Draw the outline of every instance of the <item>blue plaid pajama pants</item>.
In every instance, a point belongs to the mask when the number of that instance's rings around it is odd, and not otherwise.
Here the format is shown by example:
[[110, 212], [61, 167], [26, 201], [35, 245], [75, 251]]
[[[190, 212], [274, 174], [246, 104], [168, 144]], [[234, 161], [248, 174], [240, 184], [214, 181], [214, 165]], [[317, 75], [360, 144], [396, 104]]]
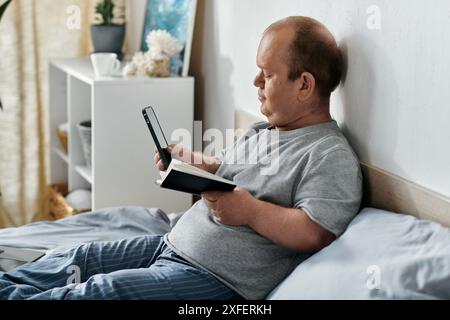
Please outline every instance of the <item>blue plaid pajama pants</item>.
[[0, 272], [0, 300], [19, 299], [58, 300], [68, 299], [109, 300], [117, 299], [126, 300], [132, 299], [155, 300], [173, 300], [184, 299], [189, 300], [242, 299], [239, 295], [205, 271], [196, 267], [175, 253], [165, 244], [163, 236], [141, 236], [134, 238], [108, 242], [95, 242], [81, 245], [68, 250], [52, 253], [35, 262], [23, 265], [7, 273]]

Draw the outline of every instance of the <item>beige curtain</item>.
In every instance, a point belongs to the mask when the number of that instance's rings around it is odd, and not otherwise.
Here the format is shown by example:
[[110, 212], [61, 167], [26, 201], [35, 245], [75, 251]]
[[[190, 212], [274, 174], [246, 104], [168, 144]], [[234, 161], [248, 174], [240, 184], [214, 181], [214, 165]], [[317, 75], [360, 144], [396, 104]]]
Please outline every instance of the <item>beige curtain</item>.
[[[0, 226], [19, 226], [43, 216], [46, 211], [47, 159], [48, 134], [47, 129], [48, 91], [48, 60], [52, 57], [71, 57], [87, 55], [90, 50], [89, 26], [92, 16], [93, 0], [13, 0], [0, 23], [0, 95], [4, 109], [0, 114]], [[77, 16], [73, 8], [81, 10], [80, 28], [73, 29], [73, 20], [68, 21]]]

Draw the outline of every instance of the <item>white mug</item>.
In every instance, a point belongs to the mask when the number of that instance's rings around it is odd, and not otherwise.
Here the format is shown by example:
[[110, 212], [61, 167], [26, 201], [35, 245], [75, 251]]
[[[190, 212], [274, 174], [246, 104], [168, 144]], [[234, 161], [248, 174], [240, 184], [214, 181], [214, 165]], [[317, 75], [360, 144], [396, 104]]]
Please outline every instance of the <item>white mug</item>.
[[92, 53], [91, 56], [91, 60], [94, 70], [95, 74], [97, 78], [102, 77], [106, 77], [110, 76], [119, 71], [121, 64], [117, 58], [117, 54], [113, 53]]

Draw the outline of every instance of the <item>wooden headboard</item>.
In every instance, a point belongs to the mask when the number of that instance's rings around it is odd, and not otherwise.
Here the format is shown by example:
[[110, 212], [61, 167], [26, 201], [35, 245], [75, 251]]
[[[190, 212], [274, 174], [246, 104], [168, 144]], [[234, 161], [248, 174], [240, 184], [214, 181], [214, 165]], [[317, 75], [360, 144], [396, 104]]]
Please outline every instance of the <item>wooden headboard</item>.
[[[435, 221], [447, 227], [450, 227], [450, 198], [446, 197], [405, 179], [376, 167], [366, 163], [361, 163], [361, 166], [364, 178], [364, 195], [363, 206], [377, 208], [399, 213], [409, 214], [419, 218]], [[251, 124], [265, 119], [243, 111], [236, 111], [235, 116], [235, 129], [247, 129]]]

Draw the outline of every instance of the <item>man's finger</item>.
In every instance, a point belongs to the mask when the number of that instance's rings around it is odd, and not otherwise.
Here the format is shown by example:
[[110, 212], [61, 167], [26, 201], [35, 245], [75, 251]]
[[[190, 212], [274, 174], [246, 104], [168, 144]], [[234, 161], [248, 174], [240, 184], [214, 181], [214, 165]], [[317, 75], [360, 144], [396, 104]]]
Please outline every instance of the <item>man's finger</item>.
[[204, 200], [206, 204], [209, 209], [214, 210], [216, 207], [216, 202], [212, 202], [207, 199], [204, 199]]
[[175, 149], [176, 145], [174, 144], [169, 146], [165, 149], [169, 152], [171, 152]]
[[220, 218], [216, 210], [214, 209], [211, 210], [211, 211], [216, 218], [220, 221]]
[[204, 196], [202, 197], [210, 203], [215, 203], [217, 202], [217, 198], [213, 198], [208, 196]]
[[168, 150], [172, 155], [173, 156], [177, 156], [175, 157], [181, 158], [183, 155], [183, 149], [182, 145], [174, 145], [167, 148], [170, 150]]
[[220, 192], [213, 191], [210, 191], [202, 193], [202, 196], [206, 197], [206, 198], [211, 200], [211, 199], [215, 201], [217, 201], [217, 200], [220, 196]]
[[158, 169], [161, 171], [165, 171], [165, 170], [162, 160], [159, 160], [157, 164]]

